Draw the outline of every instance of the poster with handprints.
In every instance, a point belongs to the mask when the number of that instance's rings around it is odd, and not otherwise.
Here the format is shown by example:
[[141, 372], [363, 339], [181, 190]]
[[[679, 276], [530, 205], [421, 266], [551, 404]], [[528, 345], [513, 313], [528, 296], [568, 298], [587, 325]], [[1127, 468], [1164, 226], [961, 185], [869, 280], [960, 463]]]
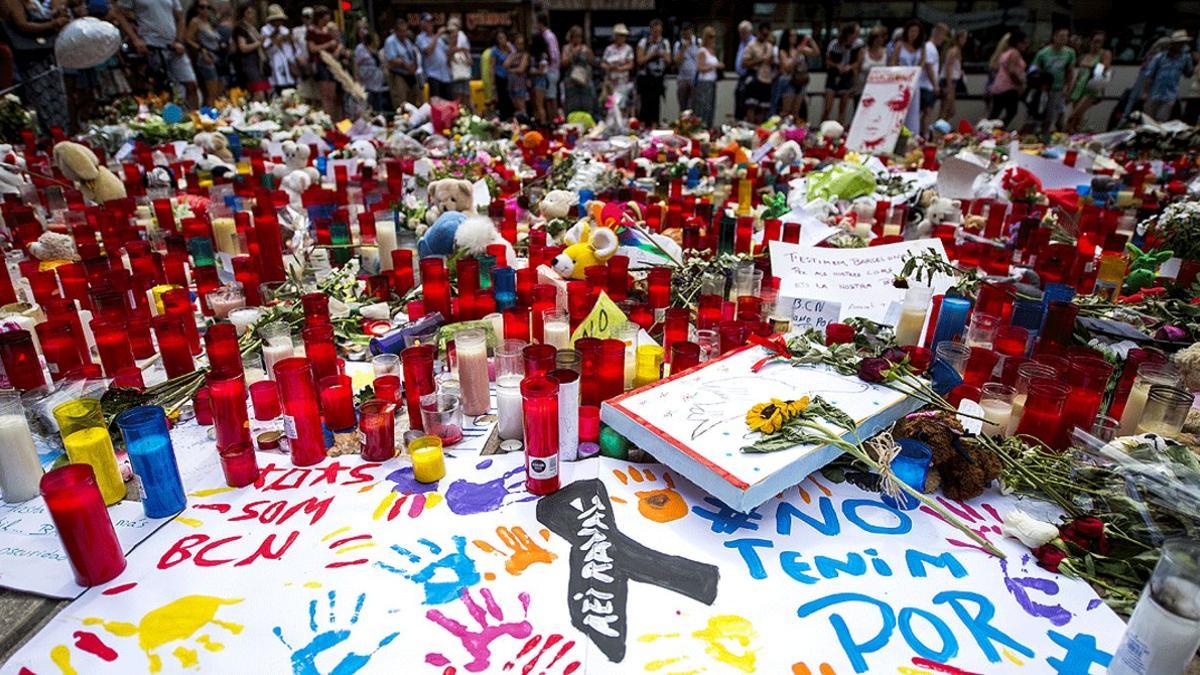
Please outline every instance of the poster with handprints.
[[[847, 136], [847, 150], [870, 154], [889, 154], [893, 152], [905, 123], [920, 106], [917, 85], [920, 69], [915, 67], [872, 67], [869, 72], [862, 94]], [[910, 122], [909, 126], [913, 129], [920, 125]]]
[[597, 459], [565, 465], [561, 491], [539, 499], [525, 492], [522, 455], [450, 457], [447, 476], [435, 485], [416, 483], [410, 468], [396, 461], [381, 465], [345, 457], [298, 469], [275, 455], [260, 454], [264, 473], [257, 485], [239, 490], [226, 488], [219, 472], [189, 484], [189, 507], [130, 554], [126, 572], [73, 602], [0, 669], [1, 673], [225, 673], [280, 672], [349, 675], [356, 673], [550, 673], [787, 673], [936, 672], [1101, 673], [1120, 637], [1122, 624], [1085, 583], [1042, 571], [1019, 544], [1001, 538], [999, 522], [1012, 500], [992, 493], [970, 503], [942, 502], [1009, 556], [1003, 562], [962, 541], [959, 532], [926, 510], [896, 511], [871, 492], [813, 477], [746, 514], [735, 511], [660, 465]]
[[754, 405], [775, 399], [788, 400], [819, 396], [847, 413], [863, 428], [881, 427], [910, 411], [914, 403], [894, 389], [866, 383], [861, 378], [842, 376], [826, 366], [795, 367], [783, 362], [760, 364], [773, 354], [764, 346], [750, 346], [718, 357], [677, 377], [667, 378], [603, 403], [603, 421], [687, 478], [738, 510], [749, 510], [823, 466], [840, 454], [837, 450], [805, 445], [770, 453], [743, 453], [740, 448], [751, 443], [753, 435], [745, 423], [746, 414]]

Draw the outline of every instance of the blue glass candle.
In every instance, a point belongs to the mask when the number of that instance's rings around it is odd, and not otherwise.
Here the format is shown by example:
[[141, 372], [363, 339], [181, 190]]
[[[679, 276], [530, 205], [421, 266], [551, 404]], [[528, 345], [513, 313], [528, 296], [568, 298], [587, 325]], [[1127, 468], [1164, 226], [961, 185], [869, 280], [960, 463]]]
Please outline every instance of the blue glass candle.
[[158, 406], [139, 406], [122, 413], [115, 419], [124, 439], [132, 467], [139, 480], [144, 493], [142, 501], [147, 517], [154, 518], [168, 517], [182, 511], [186, 505], [186, 499], [168, 430], [164, 409]]
[[497, 311], [502, 311], [515, 305], [517, 300], [516, 289], [516, 270], [510, 267], [493, 268], [492, 275], [492, 283], [495, 302]]
[[[914, 439], [900, 439], [896, 441], [901, 450], [891, 462], [891, 470], [898, 480], [919, 492], [923, 492], [932, 455], [931, 448], [926, 444]], [[885, 494], [881, 495], [883, 503], [901, 510], [911, 510], [919, 505], [919, 500], [905, 492], [900, 492], [896, 499]]]
[[936, 327], [930, 348], [936, 350], [937, 345], [946, 340], [952, 340], [963, 335], [972, 304], [967, 298], [947, 296], [943, 298], [940, 307]]
[[1050, 283], [1044, 288], [1042, 302], [1044, 308], [1049, 306], [1050, 303], [1056, 301], [1067, 302], [1071, 302], [1075, 295], [1076, 291], [1073, 286], [1061, 283]]
[[1036, 338], [1043, 320], [1046, 308], [1040, 300], [1018, 299], [1014, 302], [1011, 320], [1012, 325], [1024, 328], [1029, 332], [1031, 341]]

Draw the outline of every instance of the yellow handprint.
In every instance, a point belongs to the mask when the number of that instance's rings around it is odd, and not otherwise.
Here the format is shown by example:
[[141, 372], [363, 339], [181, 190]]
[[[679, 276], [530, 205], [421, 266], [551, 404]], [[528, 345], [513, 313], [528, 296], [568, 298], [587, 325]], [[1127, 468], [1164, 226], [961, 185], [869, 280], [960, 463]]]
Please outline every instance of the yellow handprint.
[[[717, 615], [710, 618], [705, 626], [690, 633], [691, 637], [699, 641], [703, 647], [705, 652], [713, 661], [730, 666], [746, 673], [756, 672], [757, 649], [750, 646], [758, 635], [749, 620], [737, 615]], [[683, 655], [652, 660], [645, 664], [645, 671], [655, 672], [689, 660], [691, 656]], [[647, 643], [663, 640], [677, 639], [682, 636], [678, 633], [646, 634], [639, 637], [639, 641]], [[684, 672], [693, 673], [705, 672], [706, 668], [702, 666]]]
[[[635, 495], [639, 498], [638, 507], [639, 513], [645, 518], [658, 523], [668, 523], [682, 518], [688, 514], [687, 503], [675, 488], [673, 479], [669, 473], [664, 471], [662, 480], [666, 487], [657, 489], [636, 492]], [[648, 468], [640, 470], [633, 466], [629, 466], [628, 473], [619, 469], [614, 470], [614, 475], [622, 484], [627, 485], [631, 481], [638, 484], [654, 482], [658, 480], [652, 470]]]
[[[236, 635], [244, 629], [242, 625], [217, 619], [215, 615], [221, 606], [241, 603], [241, 598], [222, 598], [211, 596], [193, 595], [180, 598], [145, 614], [137, 625], [127, 622], [109, 621], [99, 618], [87, 618], [82, 622], [86, 625], [99, 625], [108, 632], [119, 637], [138, 637], [140, 648], [148, 655], [150, 672], [161, 672], [163, 660], [156, 650], [170, 643], [189, 639], [209, 625], [218, 626]], [[187, 645], [180, 644], [172, 652], [183, 668], [196, 666], [198, 662], [198, 652]], [[224, 648], [223, 644], [216, 642], [206, 633], [195, 638], [195, 642], [207, 651], [216, 652]]]
[[[519, 575], [534, 563], [551, 563], [556, 557], [553, 553], [543, 548], [528, 536], [525, 530], [519, 526], [511, 528], [500, 526], [496, 531], [498, 537], [508, 549], [510, 553], [506, 553], [484, 540], [474, 540], [473, 544], [482, 551], [499, 555], [506, 556], [505, 569], [510, 575]], [[549, 531], [544, 529], [540, 533], [544, 540], [549, 540]]]

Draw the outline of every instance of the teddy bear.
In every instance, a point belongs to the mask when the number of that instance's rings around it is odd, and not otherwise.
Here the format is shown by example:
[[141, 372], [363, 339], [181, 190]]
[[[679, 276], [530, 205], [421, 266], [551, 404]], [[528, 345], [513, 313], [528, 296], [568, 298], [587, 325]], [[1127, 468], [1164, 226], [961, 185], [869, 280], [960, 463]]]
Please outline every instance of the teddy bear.
[[54, 146], [53, 153], [56, 165], [66, 178], [74, 183], [86, 199], [98, 203], [102, 203], [126, 197], [125, 185], [106, 167], [100, 164], [94, 152], [86, 146], [70, 141], [63, 141]]
[[586, 220], [582, 220], [564, 234], [563, 240], [568, 247], [553, 259], [552, 268], [564, 279], [584, 280], [586, 276], [585, 272], [588, 267], [604, 264], [615, 255], [618, 247], [618, 237], [614, 231], [606, 227], [589, 227]]
[[73, 237], [67, 234], [45, 231], [28, 247], [32, 256], [41, 261], [75, 261], [80, 259], [75, 247]]
[[790, 139], [785, 141], [774, 150], [774, 158], [779, 167], [786, 167], [794, 165], [803, 159], [803, 152], [800, 144], [795, 141]]
[[555, 189], [547, 192], [542, 198], [538, 207], [539, 214], [545, 219], [568, 218], [578, 205], [578, 196], [574, 191]]
[[217, 132], [199, 132], [193, 136], [193, 144], [202, 150], [207, 154], [215, 156], [224, 162], [231, 164], [235, 161], [232, 151], [228, 148], [228, 139], [224, 134]]
[[908, 416], [898, 421], [892, 429], [893, 438], [897, 440], [907, 438], [920, 441], [931, 447], [932, 457], [924, 492], [930, 492], [939, 488], [946, 497], [957, 500], [967, 500], [979, 496], [993, 480], [999, 478], [1002, 467], [1001, 461], [993, 452], [966, 435], [963, 426], [955, 415], [943, 412], [920, 412]]
[[29, 184], [29, 179], [25, 176], [26, 166], [23, 154], [15, 152], [12, 144], [0, 144], [0, 196], [9, 194], [20, 195]]
[[420, 258], [435, 256], [449, 257], [462, 250], [472, 256], [486, 253], [487, 247], [494, 244], [503, 244], [506, 248], [506, 260], [516, 260], [515, 253], [510, 243], [502, 237], [491, 219], [485, 215], [467, 214], [456, 211], [447, 211], [437, 218], [431, 226], [423, 233], [418, 241], [417, 251]]
[[308, 166], [311, 155], [311, 150], [307, 145], [288, 140], [281, 143], [282, 163], [275, 164], [272, 168], [272, 174], [277, 178], [281, 179], [296, 171], [302, 171], [308, 174], [311, 183], [319, 183], [321, 176], [315, 167]]
[[911, 238], [918, 239], [928, 238], [931, 234], [934, 226], [946, 224], [960, 225], [962, 221], [962, 204], [960, 200], [941, 197], [933, 197], [929, 204], [924, 208], [924, 216], [919, 222]]
[[361, 166], [372, 170], [376, 168], [378, 156], [378, 152], [374, 143], [364, 138], [360, 138], [348, 144], [345, 148], [348, 157], [359, 159]]
[[430, 182], [427, 187], [427, 202], [426, 221], [431, 227], [444, 213], [455, 212], [467, 215], [474, 215], [476, 211], [474, 203], [474, 188], [470, 180], [447, 178]]
[[833, 143], [841, 139], [845, 132], [844, 126], [840, 123], [834, 120], [824, 120], [819, 127], [819, 135], [826, 143]]

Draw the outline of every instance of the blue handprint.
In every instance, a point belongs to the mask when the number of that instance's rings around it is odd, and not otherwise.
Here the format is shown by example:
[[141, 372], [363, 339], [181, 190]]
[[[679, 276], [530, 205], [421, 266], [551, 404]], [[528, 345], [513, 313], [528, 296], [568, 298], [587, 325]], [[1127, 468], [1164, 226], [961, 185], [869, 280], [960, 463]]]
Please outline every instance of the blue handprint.
[[[339, 628], [335, 612], [336, 606], [336, 591], [328, 591], [328, 626], [324, 631], [318, 625], [317, 614], [318, 602], [315, 598], [309, 602], [309, 627], [314, 637], [305, 645], [296, 649], [283, 636], [281, 627], [277, 626], [273, 628], [274, 634], [288, 649], [292, 650], [291, 661], [294, 675], [320, 675], [321, 673], [314, 661], [320, 655], [347, 640], [350, 636], [352, 628], [358, 621], [365, 599], [365, 594], [358, 595], [352, 615], [344, 628]], [[349, 652], [329, 671], [329, 675], [351, 675], [365, 666], [376, 652], [393, 641], [400, 633], [394, 632], [381, 639], [374, 650], [366, 654]]]
[[[474, 561], [465, 554], [466, 538], [463, 536], [452, 536], [455, 550], [428, 564], [414, 573], [407, 569], [394, 566], [378, 560], [375, 564], [385, 570], [402, 576], [416, 583], [423, 585], [425, 596], [424, 605], [437, 605], [451, 602], [457, 599], [463, 590], [479, 582], [481, 578]], [[411, 564], [415, 565], [423, 561], [422, 556], [398, 545], [391, 545], [391, 550], [403, 557]], [[428, 539], [421, 538], [417, 541], [428, 549], [430, 554], [436, 556], [442, 554], [443, 548]], [[450, 580], [438, 580], [434, 579], [440, 569], [450, 570], [454, 578]]]

